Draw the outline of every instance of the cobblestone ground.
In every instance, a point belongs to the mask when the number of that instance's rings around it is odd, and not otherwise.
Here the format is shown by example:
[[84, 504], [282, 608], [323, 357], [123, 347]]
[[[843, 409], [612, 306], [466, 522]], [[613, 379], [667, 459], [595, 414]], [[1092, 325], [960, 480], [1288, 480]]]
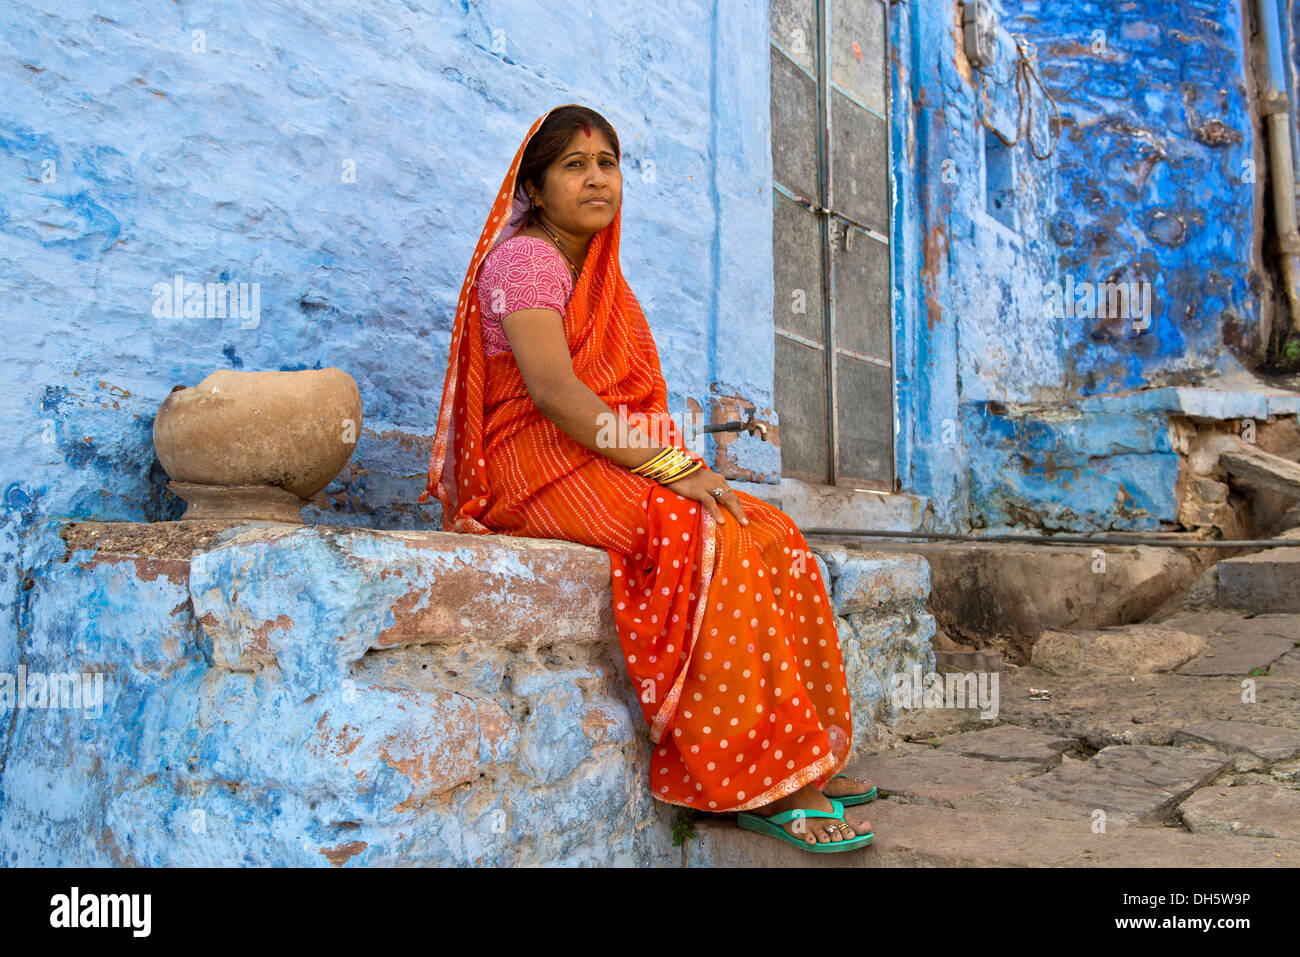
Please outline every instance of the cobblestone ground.
[[[743, 832], [723, 818], [697, 824], [698, 840], [687, 843], [687, 863], [696, 865], [939, 866], [1300, 866], [1300, 615], [1246, 615], [1218, 610], [1178, 613], [1158, 624], [1205, 638], [1202, 651], [1170, 671], [1135, 674], [1065, 675], [1011, 665], [999, 676], [999, 713], [990, 721], [971, 708], [910, 710], [878, 751], [864, 754], [849, 770], [876, 783], [883, 796], [864, 807], [877, 838], [868, 850], [818, 856]], [[1050, 691], [1050, 699], [1032, 699], [1030, 689]]]

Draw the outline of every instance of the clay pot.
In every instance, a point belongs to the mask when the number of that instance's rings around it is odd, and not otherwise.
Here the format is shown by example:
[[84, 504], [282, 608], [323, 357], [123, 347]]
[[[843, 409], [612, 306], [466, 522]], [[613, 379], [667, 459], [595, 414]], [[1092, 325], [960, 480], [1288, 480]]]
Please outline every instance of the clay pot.
[[358, 385], [348, 373], [334, 367], [321, 370], [249, 372], [217, 370], [193, 387], [176, 386], [162, 404], [154, 420], [154, 444], [159, 461], [171, 480], [166, 487], [190, 503], [183, 520], [218, 518], [301, 522], [300, 509], [338, 474], [353, 453], [362, 425], [362, 408]]

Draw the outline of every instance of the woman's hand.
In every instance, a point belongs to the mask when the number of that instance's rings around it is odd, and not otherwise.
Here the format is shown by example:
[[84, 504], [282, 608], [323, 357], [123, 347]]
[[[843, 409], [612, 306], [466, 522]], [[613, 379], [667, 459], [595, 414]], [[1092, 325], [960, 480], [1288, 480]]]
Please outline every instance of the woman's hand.
[[[701, 503], [718, 523], [725, 523], [722, 506], [735, 515], [743, 526], [748, 524], [739, 498], [729, 486], [723, 477], [704, 466], [687, 476], [671, 482], [661, 484], [686, 498], [695, 500]], [[710, 490], [717, 488], [726, 489], [720, 496], [715, 497]]]

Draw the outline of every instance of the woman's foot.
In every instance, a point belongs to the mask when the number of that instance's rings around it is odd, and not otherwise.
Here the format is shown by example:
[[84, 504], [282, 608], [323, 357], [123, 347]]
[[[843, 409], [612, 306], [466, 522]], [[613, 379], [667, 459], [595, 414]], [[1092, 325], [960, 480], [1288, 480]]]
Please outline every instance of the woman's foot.
[[[873, 784], [868, 780], [849, 776], [851, 777], [833, 777], [822, 790], [822, 794], [828, 798], [839, 798], [850, 795], [867, 793], [872, 790]], [[844, 818], [858, 837], [872, 832], [872, 828], [861, 806], [846, 806], [844, 814]]]
[[842, 798], [848, 796], [867, 793], [871, 791], [873, 786], [870, 780], [848, 776], [850, 777], [832, 777], [822, 789], [821, 793], [830, 798]]
[[[810, 844], [839, 842], [852, 839], [855, 828], [836, 818], [809, 817], [796, 819], [782, 825], [789, 834]], [[798, 791], [766, 806], [756, 809], [752, 813], [765, 817], [779, 813], [799, 809], [817, 810], [830, 812], [834, 810], [829, 799], [813, 785], [808, 785]]]
[[844, 809], [844, 819], [858, 837], [873, 832], [872, 826], [866, 817], [863, 808], [859, 806], [849, 806]]

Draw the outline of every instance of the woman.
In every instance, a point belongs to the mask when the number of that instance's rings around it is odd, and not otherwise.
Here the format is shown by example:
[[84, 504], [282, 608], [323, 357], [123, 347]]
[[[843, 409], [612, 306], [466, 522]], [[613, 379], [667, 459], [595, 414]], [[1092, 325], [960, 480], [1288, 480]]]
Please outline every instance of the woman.
[[611, 559], [615, 618], [623, 657], [654, 741], [650, 772], [651, 793], [661, 801], [709, 812], [737, 812], [741, 826], [819, 851], [853, 849], [872, 841], [869, 822], [845, 814], [842, 803], [861, 803], [875, 796], [871, 783], [834, 774], [846, 764], [853, 725], [833, 610], [804, 539], [784, 512], [734, 489], [689, 452], [666, 407], [666, 391], [654, 340], [618, 265], [622, 185], [618, 136], [602, 116], [575, 103], [553, 109], [534, 122], [511, 165], [481, 234], [459, 298], [427, 488], [418, 501], [436, 493], [442, 504], [444, 530], [563, 539], [605, 548]]

